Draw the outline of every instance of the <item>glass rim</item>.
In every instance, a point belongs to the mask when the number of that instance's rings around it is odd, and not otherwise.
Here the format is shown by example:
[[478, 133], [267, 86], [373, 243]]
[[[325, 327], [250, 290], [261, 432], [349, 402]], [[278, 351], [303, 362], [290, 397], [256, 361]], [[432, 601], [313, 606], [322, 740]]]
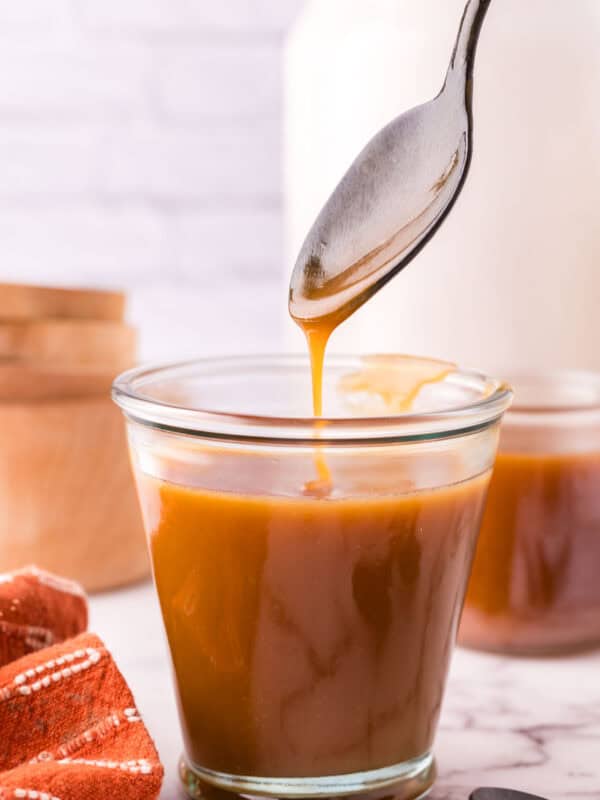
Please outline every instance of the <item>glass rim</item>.
[[[501, 380], [488, 377], [477, 371], [456, 368], [448, 377], [478, 390], [481, 396], [475, 401], [440, 410], [382, 416], [328, 417], [294, 417], [248, 414], [179, 405], [150, 397], [140, 392], [141, 387], [157, 378], [176, 380], [184, 371], [201, 370], [209, 377], [211, 367], [221, 370], [225, 367], [285, 368], [290, 366], [310, 368], [308, 355], [282, 355], [272, 354], [210, 357], [135, 367], [117, 376], [112, 386], [112, 397], [128, 419], [153, 429], [200, 438], [238, 442], [242, 441], [277, 444], [332, 446], [430, 441], [469, 434], [488, 427], [500, 419], [511, 403], [513, 395], [511, 386]], [[361, 360], [370, 356], [347, 356], [332, 354], [327, 357], [327, 364], [340, 367], [357, 368], [365, 363]], [[381, 357], [402, 361], [415, 357], [383, 353]]]
[[[541, 369], [513, 371], [506, 371], [510, 385], [514, 387], [516, 394], [509, 411], [511, 417], [531, 415], [535, 417], [564, 416], [600, 412], [600, 372], [583, 369], [563, 369], [557, 368], [545, 370]], [[533, 384], [544, 390], [544, 396], [547, 397], [552, 388], [579, 390], [586, 387], [592, 391], [592, 395], [582, 398], [558, 402], [525, 402], [521, 396], [520, 387]]]

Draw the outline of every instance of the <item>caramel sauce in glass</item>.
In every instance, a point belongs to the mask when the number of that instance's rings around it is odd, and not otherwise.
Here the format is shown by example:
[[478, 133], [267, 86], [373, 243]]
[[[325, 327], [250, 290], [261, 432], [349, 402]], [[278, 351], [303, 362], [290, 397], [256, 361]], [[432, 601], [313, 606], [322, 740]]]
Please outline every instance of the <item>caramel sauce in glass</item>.
[[431, 748], [488, 481], [488, 474], [444, 488], [410, 493], [410, 485], [399, 471], [396, 494], [377, 496], [376, 486], [391, 481], [383, 461], [363, 478], [374, 489], [357, 488], [357, 495], [336, 499], [301, 496], [269, 496], [266, 490], [273, 478], [267, 463], [251, 460], [248, 479], [256, 486], [245, 493], [202, 490], [142, 476], [137, 477], [144, 508], [154, 509], [154, 522], [148, 521], [154, 574], [171, 651], [187, 754], [192, 764], [231, 774], [298, 777], [341, 774], [381, 768], [422, 756]]
[[[339, 775], [383, 768], [428, 755], [431, 749], [489, 477], [487, 472], [465, 481], [456, 452], [443, 450], [430, 489], [416, 489], [415, 476], [431, 472], [431, 452], [394, 444], [376, 448], [327, 448], [316, 443], [298, 456], [301, 463], [293, 466], [293, 456], [250, 449], [243, 455], [200, 444], [207, 465], [201, 475], [197, 464], [190, 473], [162, 469], [162, 480], [140, 474], [138, 480], [150, 541], [155, 579], [171, 651], [187, 755], [192, 765], [230, 774], [275, 777]], [[345, 376], [339, 390], [376, 396], [387, 414], [405, 411], [424, 383], [441, 380], [454, 366], [417, 359], [404, 375], [383, 357], [365, 360], [365, 369]], [[323, 410], [322, 380], [325, 349], [336, 318], [304, 325], [311, 353], [315, 426]], [[285, 492], [278, 491], [279, 479], [294, 476]]]

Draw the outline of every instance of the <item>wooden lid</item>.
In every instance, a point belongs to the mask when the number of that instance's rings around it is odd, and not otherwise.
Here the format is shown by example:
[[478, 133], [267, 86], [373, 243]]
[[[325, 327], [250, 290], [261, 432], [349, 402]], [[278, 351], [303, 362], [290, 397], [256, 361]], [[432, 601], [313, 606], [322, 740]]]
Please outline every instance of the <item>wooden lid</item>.
[[26, 320], [49, 317], [54, 318], [87, 319], [122, 321], [125, 307], [125, 296], [123, 292], [86, 289], [56, 288], [21, 284], [0, 283], [0, 319], [9, 320]]
[[86, 364], [113, 368], [117, 372], [130, 366], [135, 362], [136, 348], [136, 334], [134, 329], [121, 322], [109, 321], [54, 319], [41, 319], [27, 322], [0, 322], [0, 358], [41, 363], [59, 363], [65, 366]]

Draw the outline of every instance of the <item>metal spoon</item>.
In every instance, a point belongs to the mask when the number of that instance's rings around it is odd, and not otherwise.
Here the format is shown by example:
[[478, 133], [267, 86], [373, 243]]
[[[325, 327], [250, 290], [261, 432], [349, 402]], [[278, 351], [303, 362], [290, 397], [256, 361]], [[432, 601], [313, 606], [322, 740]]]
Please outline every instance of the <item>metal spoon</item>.
[[353, 163], [322, 210], [304, 242], [294, 269], [290, 286], [290, 312], [297, 321], [317, 320], [332, 314], [339, 324], [412, 260], [439, 228], [459, 195], [468, 173], [472, 150], [472, 113], [473, 67], [479, 33], [491, 0], [468, 0], [443, 88], [436, 98], [401, 115], [376, 134]]
[[496, 788], [479, 788], [471, 793], [470, 800], [545, 800], [545, 798], [515, 790]]

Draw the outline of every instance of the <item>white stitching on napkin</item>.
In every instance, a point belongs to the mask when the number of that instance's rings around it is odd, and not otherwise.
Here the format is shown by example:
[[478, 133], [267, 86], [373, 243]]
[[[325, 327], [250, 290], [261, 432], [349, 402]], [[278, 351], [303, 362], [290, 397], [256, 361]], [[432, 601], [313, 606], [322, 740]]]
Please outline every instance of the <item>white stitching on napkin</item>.
[[153, 765], [146, 759], [131, 760], [126, 762], [120, 762], [109, 760], [93, 760], [81, 758], [72, 759], [70, 758], [65, 758], [55, 763], [65, 765], [71, 764], [98, 767], [100, 768], [117, 769], [128, 772], [132, 774], [141, 774], [143, 775], [152, 774], [153, 768], [159, 765]]
[[[100, 661], [102, 654], [95, 648], [80, 649], [72, 653], [67, 653], [57, 658], [47, 661], [33, 669], [29, 669], [15, 676], [12, 685], [0, 689], [0, 701], [6, 701], [15, 694], [19, 694], [27, 696], [32, 694], [88, 669]], [[43, 674], [52, 671], [50, 674]]]
[[36, 790], [19, 788], [15, 788], [13, 791], [13, 795], [15, 798], [31, 800], [61, 800], [57, 797], [49, 794], [49, 793]]

